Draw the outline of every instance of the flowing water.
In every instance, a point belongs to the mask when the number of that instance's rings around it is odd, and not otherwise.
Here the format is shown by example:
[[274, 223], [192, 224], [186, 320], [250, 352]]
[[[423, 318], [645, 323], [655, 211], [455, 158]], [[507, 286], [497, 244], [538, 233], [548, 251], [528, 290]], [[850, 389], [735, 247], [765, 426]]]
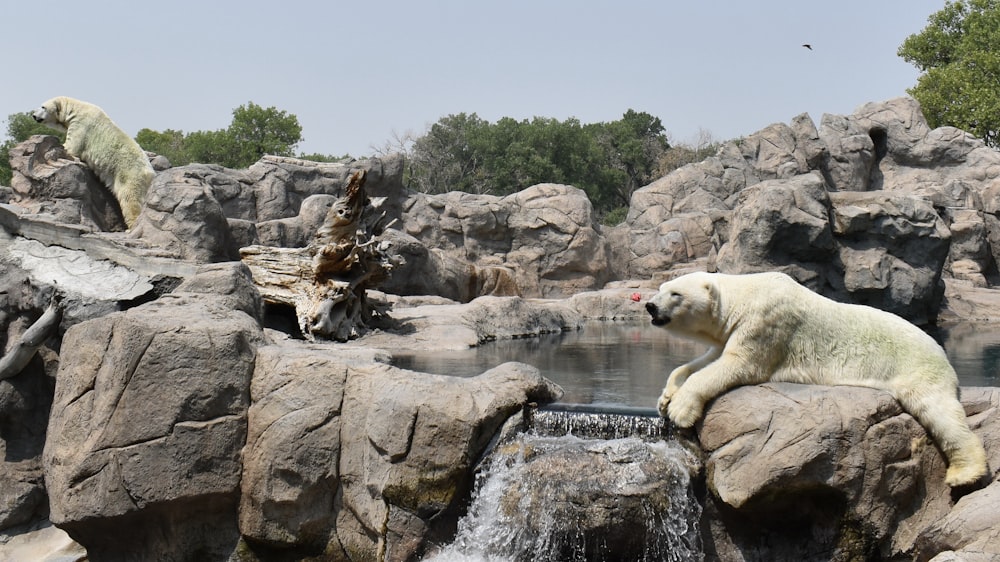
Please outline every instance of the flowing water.
[[690, 486], [691, 454], [673, 440], [664, 440], [666, 430], [661, 420], [649, 412], [619, 410], [615, 413], [588, 411], [538, 411], [529, 417], [530, 430], [520, 433], [495, 448], [478, 475], [473, 500], [453, 542], [429, 557], [424, 562], [466, 562], [649, 561], [689, 562], [703, 559], [697, 523], [701, 509]]

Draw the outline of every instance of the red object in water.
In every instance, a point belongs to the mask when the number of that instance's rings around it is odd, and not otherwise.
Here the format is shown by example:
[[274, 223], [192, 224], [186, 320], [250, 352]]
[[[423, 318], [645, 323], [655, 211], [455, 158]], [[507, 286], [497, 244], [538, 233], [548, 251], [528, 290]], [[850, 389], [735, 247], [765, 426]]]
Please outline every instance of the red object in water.
[[631, 294], [631, 297], [630, 297], [632, 301], [637, 302], [641, 301], [641, 294], [637, 292]]

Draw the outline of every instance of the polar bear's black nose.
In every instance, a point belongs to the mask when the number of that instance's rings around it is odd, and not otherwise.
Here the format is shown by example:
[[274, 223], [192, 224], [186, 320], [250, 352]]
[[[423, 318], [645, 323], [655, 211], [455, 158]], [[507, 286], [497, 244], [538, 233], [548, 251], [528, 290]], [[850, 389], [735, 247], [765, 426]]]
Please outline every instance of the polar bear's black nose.
[[670, 323], [670, 315], [662, 314], [657, 305], [650, 301], [646, 303], [645, 308], [652, 318], [652, 324], [656, 326], [664, 326]]

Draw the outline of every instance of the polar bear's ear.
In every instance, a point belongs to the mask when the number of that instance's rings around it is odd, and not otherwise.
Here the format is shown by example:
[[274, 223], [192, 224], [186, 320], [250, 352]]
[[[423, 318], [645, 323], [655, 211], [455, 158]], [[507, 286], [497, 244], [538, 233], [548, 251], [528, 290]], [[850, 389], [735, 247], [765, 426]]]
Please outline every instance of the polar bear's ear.
[[703, 289], [708, 296], [710, 302], [714, 305], [719, 302], [720, 294], [716, 281], [712, 278], [706, 278], [703, 282]]

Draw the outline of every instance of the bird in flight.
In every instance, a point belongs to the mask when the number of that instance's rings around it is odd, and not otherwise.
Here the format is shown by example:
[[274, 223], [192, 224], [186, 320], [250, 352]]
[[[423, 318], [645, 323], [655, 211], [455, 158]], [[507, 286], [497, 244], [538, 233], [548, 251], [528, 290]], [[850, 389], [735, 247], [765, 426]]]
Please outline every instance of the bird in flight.
[[813, 50], [811, 45], [809, 44], [803, 44], [802, 47], [804, 47], [810, 50]]

